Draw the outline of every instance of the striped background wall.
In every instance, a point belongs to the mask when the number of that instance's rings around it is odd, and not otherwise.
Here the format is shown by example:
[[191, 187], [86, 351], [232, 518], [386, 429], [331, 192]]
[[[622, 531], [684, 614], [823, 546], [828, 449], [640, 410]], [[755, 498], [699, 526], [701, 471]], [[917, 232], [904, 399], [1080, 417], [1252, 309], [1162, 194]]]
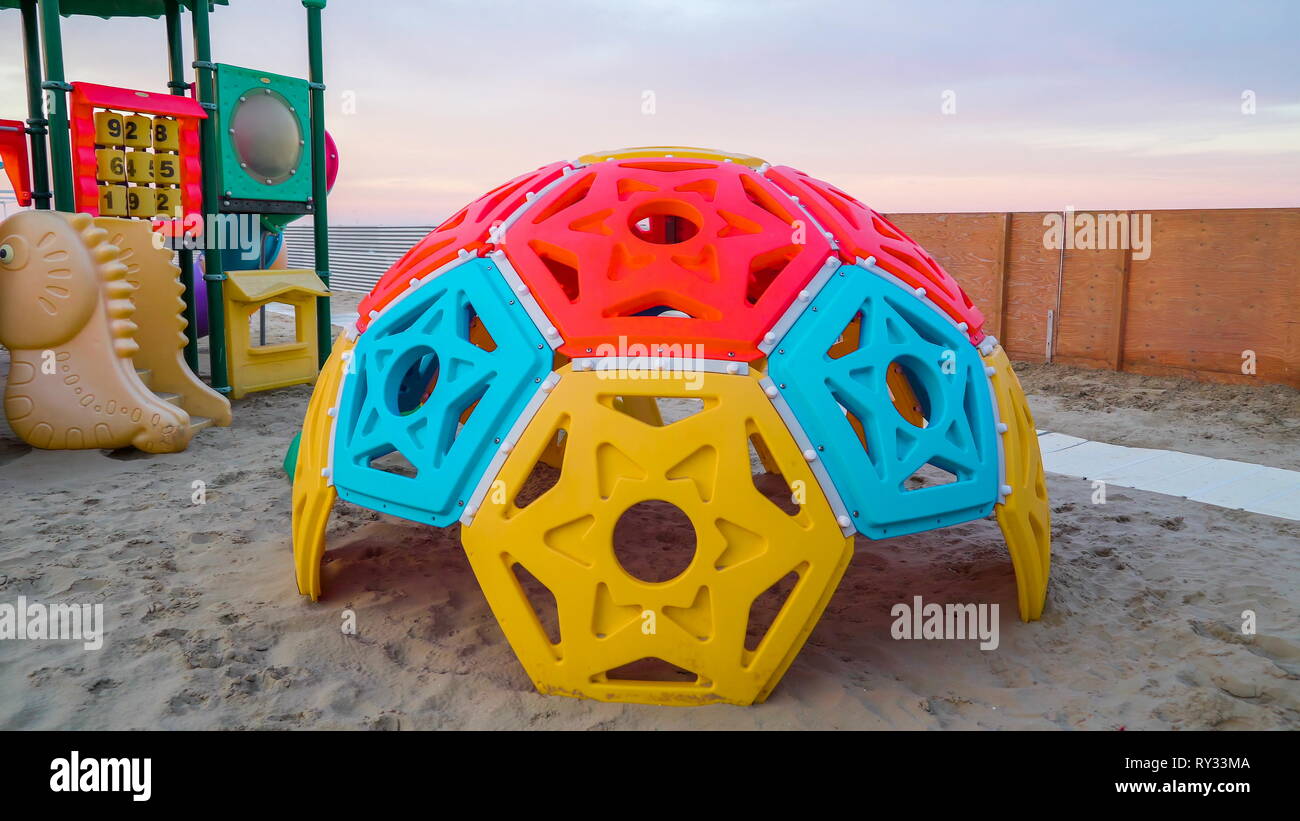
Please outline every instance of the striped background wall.
[[[388, 268], [408, 250], [428, 234], [435, 226], [381, 226], [331, 226], [329, 230], [331, 287], [338, 290], [368, 292]], [[289, 267], [313, 268], [314, 264], [313, 230], [310, 221], [302, 220], [285, 228]]]

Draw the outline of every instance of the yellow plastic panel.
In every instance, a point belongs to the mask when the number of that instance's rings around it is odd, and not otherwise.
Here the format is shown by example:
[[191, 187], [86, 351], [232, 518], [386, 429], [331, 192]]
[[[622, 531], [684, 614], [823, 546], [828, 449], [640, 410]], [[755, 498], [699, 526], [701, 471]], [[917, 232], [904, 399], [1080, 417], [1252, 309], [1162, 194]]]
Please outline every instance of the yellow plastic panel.
[[644, 422], [653, 426], [662, 426], [663, 420], [658, 405], [654, 397], [650, 396], [620, 396], [615, 399], [615, 404], [617, 408]]
[[128, 215], [127, 204], [127, 189], [125, 185], [99, 185], [98, 190], [100, 216], [114, 216], [123, 217]]
[[174, 216], [174, 211], [181, 206], [181, 196], [179, 188], [158, 188], [154, 190], [155, 197], [156, 213], [159, 216]]
[[160, 116], [153, 119], [153, 136], [152, 140], [153, 148], [157, 151], [164, 151], [175, 152], [179, 151], [179, 126], [175, 119]]
[[95, 142], [100, 145], [107, 146], [119, 146], [123, 144], [123, 117], [119, 113], [106, 110], [94, 112], [95, 134]]
[[334, 420], [328, 413], [336, 401], [339, 387], [346, 365], [342, 355], [355, 344], [340, 334], [318, 378], [306, 412], [300, 439], [292, 492], [292, 532], [295, 569], [299, 592], [316, 600], [321, 593], [320, 566], [325, 547], [325, 530], [337, 493], [322, 472], [329, 464], [330, 436]]
[[105, 182], [126, 182], [125, 154], [122, 150], [114, 148], [95, 149], [96, 163], [96, 179]]
[[133, 186], [128, 189], [127, 194], [129, 216], [143, 218], [152, 218], [157, 212], [156, 198], [154, 190], [146, 187]]
[[126, 180], [133, 183], [147, 184], [154, 182], [154, 172], [153, 168], [154, 155], [148, 152], [139, 150], [134, 150], [126, 153]]
[[326, 296], [330, 293], [313, 269], [269, 269], [253, 271], [229, 271], [227, 288], [232, 289], [237, 300], [249, 302], [270, 300], [285, 295], [302, 295], [314, 297]]
[[722, 161], [726, 160], [753, 168], [757, 168], [767, 163], [763, 159], [746, 155], [705, 148], [678, 146], [647, 146], [595, 152], [581, 156], [578, 161], [585, 164], [591, 164], [613, 159], [658, 158], [669, 156], [676, 158]]
[[132, 114], [124, 117], [123, 144], [131, 148], [150, 148], [152, 144], [152, 118], [146, 115], [138, 114]]
[[1006, 472], [1005, 481], [1013, 491], [994, 510], [1008, 547], [1016, 575], [1021, 619], [1031, 621], [1040, 618], [1044, 607], [1050, 568], [1050, 508], [1036, 429], [1021, 386], [1001, 345], [983, 359], [995, 370], [991, 378], [997, 398], [1000, 419], [1008, 428], [1002, 436]]
[[[656, 704], [747, 703], [764, 700], [786, 670], [819, 617], [852, 555], [852, 541], [845, 536], [801, 453], [753, 376], [703, 374], [702, 384], [672, 377], [630, 379], [609, 373], [573, 372], [565, 365], [559, 381], [508, 456], [486, 498], [461, 536], [476, 576], [513, 649], [540, 692]], [[614, 528], [628, 508], [647, 500], [661, 500], [677, 507], [692, 523], [697, 546], [688, 566], [672, 579], [646, 581], [633, 576], [615, 556]], [[791, 487], [803, 489], [802, 505], [792, 516], [757, 490], [751, 476], [748, 443], [752, 434], [763, 438]], [[656, 396], [703, 400], [702, 411], [665, 426], [652, 425], [617, 407], [618, 399]], [[554, 486], [521, 508], [519, 495], [525, 481], [560, 429], [566, 431], [561, 468]], [[559, 640], [554, 643], [516, 573], [516, 564], [553, 593]], [[756, 599], [785, 578], [795, 582], [769, 627], [751, 632], [750, 611]], [[670, 680], [646, 679], [628, 671], [648, 658], [676, 666], [683, 674]]]
[[169, 153], [154, 154], [154, 181], [160, 185], [177, 185], [181, 183], [179, 159], [178, 155]]
[[764, 442], [758, 440], [753, 442], [756, 454], [761, 464], [766, 472], [774, 474], [780, 474], [780, 469], [770, 451]]

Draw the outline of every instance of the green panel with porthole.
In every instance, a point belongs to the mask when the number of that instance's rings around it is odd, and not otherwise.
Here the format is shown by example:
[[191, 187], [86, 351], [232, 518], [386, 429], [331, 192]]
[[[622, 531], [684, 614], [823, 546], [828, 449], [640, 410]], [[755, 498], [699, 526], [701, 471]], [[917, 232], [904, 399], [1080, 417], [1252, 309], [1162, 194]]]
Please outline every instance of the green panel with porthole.
[[312, 197], [312, 172], [309, 113], [310, 108], [309, 87], [307, 80], [224, 64], [216, 64], [216, 81], [220, 148], [220, 192], [228, 199], [305, 203]]

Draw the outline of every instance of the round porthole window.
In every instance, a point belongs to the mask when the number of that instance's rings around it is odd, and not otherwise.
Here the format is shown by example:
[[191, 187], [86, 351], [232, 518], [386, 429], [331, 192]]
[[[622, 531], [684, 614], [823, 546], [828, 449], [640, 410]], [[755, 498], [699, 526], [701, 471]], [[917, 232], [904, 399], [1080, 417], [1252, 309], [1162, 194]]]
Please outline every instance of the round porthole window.
[[240, 166], [252, 177], [265, 185], [275, 185], [283, 182], [295, 173], [300, 163], [304, 147], [304, 141], [298, 118], [285, 97], [270, 89], [259, 89], [245, 93], [236, 104], [231, 115], [230, 134], [232, 146]]

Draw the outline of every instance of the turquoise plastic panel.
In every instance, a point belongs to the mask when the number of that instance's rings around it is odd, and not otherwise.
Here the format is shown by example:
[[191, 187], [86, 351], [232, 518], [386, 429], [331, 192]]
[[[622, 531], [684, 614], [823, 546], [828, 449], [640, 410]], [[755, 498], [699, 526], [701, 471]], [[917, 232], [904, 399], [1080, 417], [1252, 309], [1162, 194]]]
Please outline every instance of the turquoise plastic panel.
[[[229, 198], [304, 203], [312, 196], [312, 164], [309, 85], [308, 80], [225, 64], [216, 66], [216, 89], [219, 150], [204, 156], [207, 161], [218, 160], [219, 190]], [[241, 123], [240, 110], [246, 106], [264, 104], [272, 100], [270, 111], [252, 115], [253, 123]], [[259, 173], [259, 160], [282, 172], [268, 180], [266, 173]], [[250, 145], [254, 156], [246, 157], [240, 153], [240, 144]], [[253, 129], [247, 134], [239, 129]]]
[[[964, 334], [917, 296], [862, 267], [842, 265], [777, 344], [769, 359], [770, 375], [815, 448], [860, 533], [875, 539], [922, 531], [985, 516], [997, 501], [999, 474], [996, 422], [983, 362]], [[886, 383], [887, 368], [897, 360], [917, 392], [918, 405], [928, 424], [915, 427], [894, 408]], [[828, 353], [857, 313], [862, 312], [858, 349], [836, 359]], [[907, 479], [927, 463], [951, 474], [952, 482], [915, 488]], [[865, 441], [859, 438], [848, 414], [860, 421]]]
[[[441, 527], [456, 521], [504, 437], [551, 369], [553, 354], [491, 260], [475, 258], [449, 271], [393, 304], [359, 336], [339, 404], [334, 443], [333, 479], [340, 497], [368, 508]], [[491, 338], [491, 345], [471, 343], [471, 321], [476, 315]]]

